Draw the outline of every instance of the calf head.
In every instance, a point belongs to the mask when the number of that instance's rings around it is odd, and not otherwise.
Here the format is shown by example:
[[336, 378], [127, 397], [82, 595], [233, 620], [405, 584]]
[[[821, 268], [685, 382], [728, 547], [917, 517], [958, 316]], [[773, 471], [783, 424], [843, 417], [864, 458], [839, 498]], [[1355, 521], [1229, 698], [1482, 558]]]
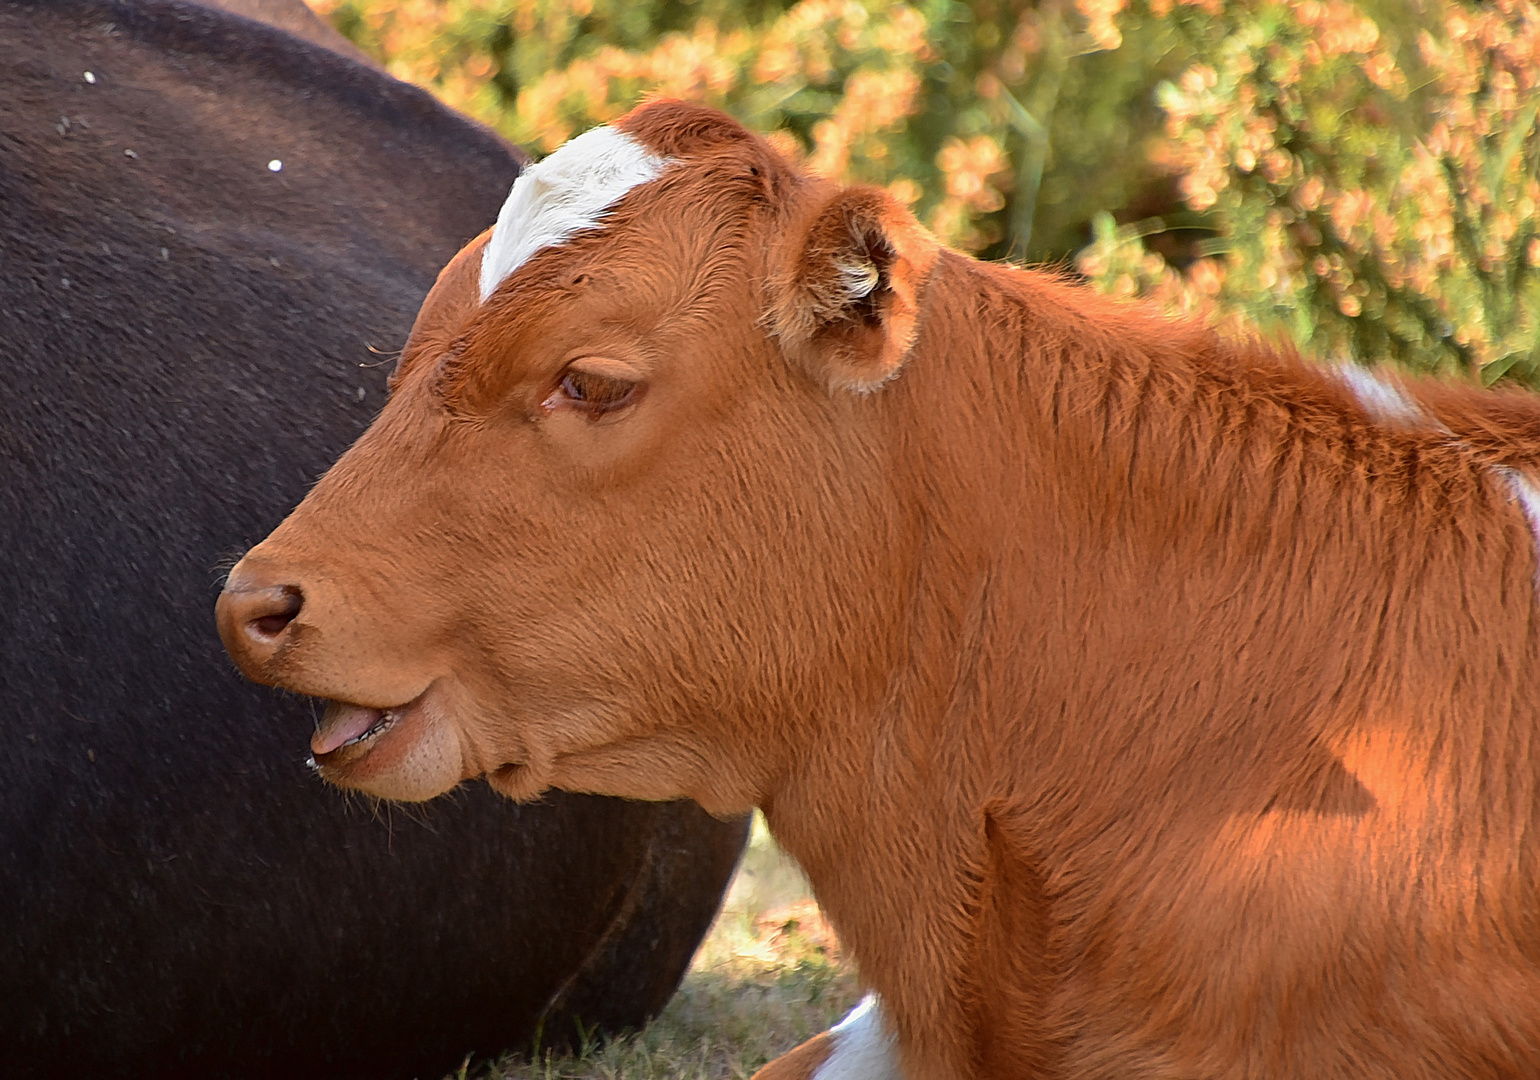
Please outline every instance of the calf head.
[[904, 209], [878, 190], [841, 187], [800, 175], [761, 140], [712, 110], [661, 101], [575, 139], [519, 178], [494, 229], [473, 241], [444, 269], [415, 323], [382, 414], [287, 519], [233, 569], [218, 605], [220, 635], [247, 676], [330, 701], [311, 748], [324, 778], [388, 798], [427, 799], [479, 774], [515, 798], [553, 787], [645, 798], [693, 797], [721, 813], [746, 807], [762, 795], [816, 715], [860, 695], [880, 695], [896, 652], [906, 523], [894, 490], [892, 401], [915, 337], [937, 246]]

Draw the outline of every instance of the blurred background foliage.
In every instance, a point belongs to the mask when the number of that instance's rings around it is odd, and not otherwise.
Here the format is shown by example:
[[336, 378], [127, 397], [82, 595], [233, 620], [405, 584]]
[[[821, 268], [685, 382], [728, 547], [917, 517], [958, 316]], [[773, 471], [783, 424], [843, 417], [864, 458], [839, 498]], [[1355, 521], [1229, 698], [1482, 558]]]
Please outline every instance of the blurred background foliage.
[[884, 185], [948, 243], [987, 257], [1059, 264], [1105, 290], [1211, 319], [1223, 329], [1291, 337], [1319, 358], [1398, 362], [1417, 369], [1540, 385], [1540, 10], [1534, 0], [1298, 0], [1292, 3], [1209, 0], [918, 0], [909, 5], [853, 0], [311, 0], [340, 30], [401, 78], [420, 84], [539, 155], [655, 93], [721, 106], [812, 169], [838, 179]]

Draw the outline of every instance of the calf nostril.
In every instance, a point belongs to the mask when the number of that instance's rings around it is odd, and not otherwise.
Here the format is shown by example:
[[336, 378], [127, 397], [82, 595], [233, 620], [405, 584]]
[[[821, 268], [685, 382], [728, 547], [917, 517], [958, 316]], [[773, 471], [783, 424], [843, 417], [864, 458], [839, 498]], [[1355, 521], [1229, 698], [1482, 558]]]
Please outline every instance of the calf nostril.
[[303, 596], [299, 589], [293, 586], [284, 586], [270, 591], [265, 611], [248, 619], [248, 627], [261, 637], [274, 637], [282, 633], [298, 614], [303, 606]]

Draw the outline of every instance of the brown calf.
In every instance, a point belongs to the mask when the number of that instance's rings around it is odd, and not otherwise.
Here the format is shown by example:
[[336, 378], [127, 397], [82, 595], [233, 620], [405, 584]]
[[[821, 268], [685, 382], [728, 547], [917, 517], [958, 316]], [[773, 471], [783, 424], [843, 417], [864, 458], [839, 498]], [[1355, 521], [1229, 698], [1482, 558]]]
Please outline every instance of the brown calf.
[[771, 1077], [1303, 1078], [1540, 1077], [1540, 838], [1535, 496], [1540, 410], [1531, 399], [1333, 372], [1116, 303], [1051, 277], [945, 252], [886, 194], [806, 178], [725, 116], [660, 102], [572, 142], [516, 185], [497, 228], [457, 256], [422, 309], [384, 413], [290, 517], [234, 570], [219, 609], [224, 641], [250, 676], [334, 701], [312, 745], [326, 778], [387, 797], [425, 799], [478, 775], [518, 799], [553, 786], [642, 798], [693, 797], [718, 814], [762, 806], [779, 841], [800, 861], [876, 997], [863, 1013], [768, 1069]]

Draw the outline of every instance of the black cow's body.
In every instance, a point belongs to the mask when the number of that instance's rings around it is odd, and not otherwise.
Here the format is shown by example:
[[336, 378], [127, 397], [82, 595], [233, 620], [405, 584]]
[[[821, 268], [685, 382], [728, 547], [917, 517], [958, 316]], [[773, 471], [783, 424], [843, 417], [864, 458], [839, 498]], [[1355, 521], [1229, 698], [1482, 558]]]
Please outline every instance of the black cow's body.
[[302, 0], [192, 0], [202, 6], [216, 8], [267, 24], [370, 66], [378, 66], [371, 58], [320, 17]]
[[224, 656], [211, 619], [221, 563], [268, 533], [380, 407], [387, 369], [366, 348], [397, 349], [438, 266], [493, 219], [518, 165], [498, 139], [380, 73], [244, 19], [170, 2], [0, 1], [0, 1075], [29, 1076], [431, 1077], [470, 1050], [490, 1051], [570, 1029], [569, 1014], [603, 1026], [638, 1022], [666, 1000], [711, 916], [742, 840], [742, 825], [713, 822], [697, 810], [558, 795], [521, 809], [478, 786], [412, 810], [353, 802], [310, 777], [295, 754], [312, 722], [311, 706], [244, 682]]

